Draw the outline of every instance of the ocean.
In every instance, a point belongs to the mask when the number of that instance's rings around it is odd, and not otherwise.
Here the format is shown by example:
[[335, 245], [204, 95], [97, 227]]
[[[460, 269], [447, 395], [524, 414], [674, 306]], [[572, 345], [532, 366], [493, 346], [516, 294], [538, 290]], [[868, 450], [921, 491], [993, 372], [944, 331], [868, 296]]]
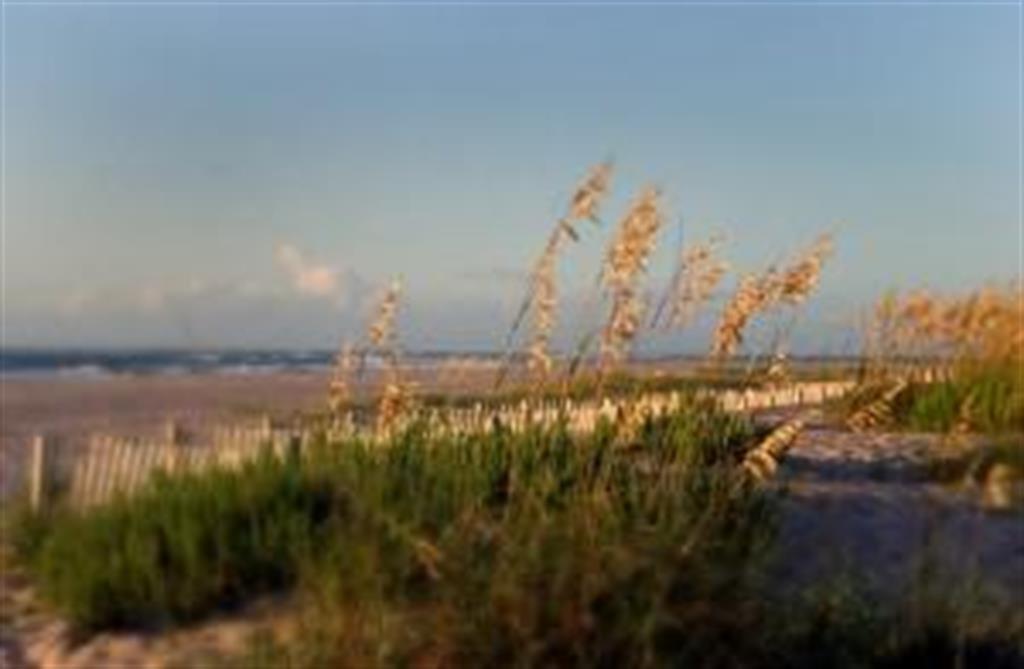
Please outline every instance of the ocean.
[[[209, 373], [252, 374], [287, 371], [304, 372], [322, 372], [331, 366], [335, 353], [327, 350], [138, 350], [12, 349], [0, 350], [0, 374], [7, 376], [56, 376], [97, 377], [127, 375], [160, 375]], [[434, 364], [456, 357], [470, 357], [481, 359], [489, 356], [468, 356], [445, 353], [423, 352], [402, 356], [405, 364], [420, 365]], [[382, 363], [376, 356], [367, 356], [366, 363], [369, 368], [376, 368]]]
[[[73, 377], [98, 378], [126, 376], [175, 375], [212, 373], [223, 374], [254, 374], [278, 372], [325, 372], [333, 363], [336, 352], [327, 350], [266, 349], [258, 350], [98, 349], [54, 349], [9, 348], [0, 350], [0, 377]], [[403, 366], [429, 367], [458, 361], [489, 365], [498, 363], [504, 355], [490, 352], [418, 351], [402, 353]], [[854, 364], [859, 358], [846, 356], [812, 355], [792, 357], [793, 365]], [[682, 361], [703, 362], [703, 356], [689, 354], [661, 355], [634, 353], [633, 361]], [[384, 360], [372, 354], [365, 358], [366, 369], [380, 369]], [[745, 364], [741, 358], [737, 364]]]

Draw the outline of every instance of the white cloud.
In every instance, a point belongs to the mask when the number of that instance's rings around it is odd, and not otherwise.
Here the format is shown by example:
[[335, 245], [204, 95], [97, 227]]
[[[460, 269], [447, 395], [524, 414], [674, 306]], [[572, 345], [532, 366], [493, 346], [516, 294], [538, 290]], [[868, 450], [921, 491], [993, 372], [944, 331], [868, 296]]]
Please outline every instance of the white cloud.
[[280, 243], [275, 249], [275, 259], [277, 264], [289, 277], [292, 289], [297, 293], [304, 296], [331, 299], [340, 305], [343, 301], [342, 283], [340, 279], [341, 273], [339, 269], [323, 264], [319, 264], [304, 256], [302, 252], [294, 245], [287, 243]]

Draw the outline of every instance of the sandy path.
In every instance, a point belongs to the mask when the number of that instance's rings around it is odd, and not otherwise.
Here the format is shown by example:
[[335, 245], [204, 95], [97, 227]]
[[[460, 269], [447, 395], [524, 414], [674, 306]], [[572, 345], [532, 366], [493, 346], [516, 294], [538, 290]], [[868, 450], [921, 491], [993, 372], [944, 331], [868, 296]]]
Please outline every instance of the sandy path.
[[1024, 607], [1024, 514], [1019, 511], [993, 512], [980, 509], [978, 491], [955, 488], [928, 481], [926, 452], [941, 446], [937, 435], [863, 435], [840, 431], [818, 423], [802, 433], [780, 469], [780, 483], [788, 492], [783, 508], [780, 544], [780, 578], [795, 587], [847, 569], [866, 579], [868, 585], [881, 593], [906, 586], [920, 559], [936, 558], [949, 575], [965, 583], [970, 577], [981, 577], [995, 596], [1009, 598]]

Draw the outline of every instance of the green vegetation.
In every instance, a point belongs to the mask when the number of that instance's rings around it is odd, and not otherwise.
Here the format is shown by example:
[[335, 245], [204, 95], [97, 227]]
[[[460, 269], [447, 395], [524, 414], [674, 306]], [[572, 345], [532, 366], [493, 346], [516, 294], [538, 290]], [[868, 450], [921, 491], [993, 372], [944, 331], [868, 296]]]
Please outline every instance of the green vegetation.
[[[487, 395], [473, 394], [425, 393], [417, 396], [417, 400], [427, 407], [467, 408], [479, 403], [484, 406], [499, 406], [517, 403], [523, 400], [540, 401], [588, 400], [598, 396], [630, 396], [642, 393], [677, 392], [689, 393], [699, 389], [724, 389], [745, 387], [745, 374], [739, 370], [718, 370], [711, 369], [700, 371], [692, 375], [666, 374], [654, 376], [647, 374], [614, 371], [599, 379], [592, 373], [580, 374], [570, 379], [552, 381], [545, 385], [525, 385], [517, 387], [509, 382], [507, 389], [498, 389]], [[367, 401], [361, 404], [354, 404], [349, 407], [370, 414], [375, 406]]]
[[[519, 587], [542, 587], [553, 594], [584, 586], [610, 594], [619, 579], [654, 578], [659, 560], [716, 560], [733, 579], [750, 553], [763, 543], [768, 528], [763, 499], [746, 487], [735, 465], [754, 433], [748, 424], [695, 401], [673, 416], [644, 424], [633, 436], [607, 425], [590, 437], [575, 439], [560, 428], [514, 435], [502, 431], [442, 442], [429, 438], [415, 426], [384, 448], [361, 443], [321, 444], [305, 458], [281, 461], [268, 457], [241, 468], [159, 480], [139, 496], [85, 512], [56, 509], [49, 517], [20, 524], [17, 547], [38, 578], [44, 594], [83, 629], [187, 620], [261, 592], [302, 582], [316, 583], [315, 592], [359, 593], [345, 600], [365, 603], [377, 600], [393, 605], [466, 606], [464, 588], [495, 588], [511, 597]], [[537, 629], [546, 629], [556, 611], [536, 612]]]
[[415, 425], [384, 447], [355, 442], [317, 445], [303, 457], [281, 460], [269, 456], [240, 468], [158, 480], [139, 496], [85, 512], [56, 509], [46, 516], [24, 516], [13, 533], [16, 549], [49, 599], [84, 632], [120, 626], [159, 626], [192, 620], [268, 592], [297, 592], [298, 626], [286, 639], [255, 638], [243, 667], [392, 666], [903, 666], [910, 662], [939, 666], [1018, 666], [1024, 657], [1024, 623], [985, 607], [981, 617], [963, 607], [974, 601], [958, 592], [904, 598], [902, 609], [883, 608], [852, 583], [830, 583], [796, 596], [768, 578], [777, 515], [773, 495], [753, 487], [736, 466], [757, 435], [750, 423], [691, 398], [677, 413], [633, 428], [603, 424], [593, 436], [575, 437], [559, 427], [513, 435], [504, 431], [438, 442]]
[[[1024, 377], [1015, 366], [974, 365], [970, 366], [960, 365], [951, 379], [930, 383], [912, 382], [889, 403], [888, 410], [890, 421], [886, 426], [920, 432], [948, 432], [960, 430], [995, 435], [1024, 432]], [[834, 416], [848, 417], [882, 397], [893, 384], [881, 378], [863, 384], [853, 392], [835, 401], [831, 407]]]
[[[682, 392], [688, 393], [700, 390], [721, 390], [750, 388], [752, 382], [762, 378], [764, 365], [750, 362], [694, 364], [692, 371], [685, 373], [619, 369], [608, 373], [601, 379], [591, 372], [581, 372], [569, 379], [561, 379], [539, 386], [535, 384], [519, 385], [508, 381], [507, 386], [483, 396], [478, 393], [453, 394], [449, 393], [424, 393], [417, 395], [417, 400], [427, 407], [470, 407], [477, 403], [487, 406], [507, 405], [524, 400], [581, 401], [600, 396], [630, 396], [642, 393]], [[788, 372], [790, 381], [825, 381], [846, 379], [856, 370], [853, 363], [819, 363], [808, 362], [795, 365]], [[370, 398], [360, 402], [353, 402], [347, 407], [363, 413], [371, 414], [375, 404]]]
[[948, 431], [963, 423], [965, 427], [986, 433], [998, 433], [1024, 430], [1024, 381], [1019, 370], [1011, 367], [982, 367], [963, 370], [950, 381], [928, 385], [915, 385], [897, 405], [897, 414], [909, 429], [925, 431]]
[[[733, 580], [707, 556], [685, 560], [662, 553], [652, 562], [632, 562], [627, 579], [601, 577], [613, 562], [547, 562], [548, 567], [562, 565], [557, 573], [537, 572], [538, 560], [528, 561], [529, 569], [511, 571], [499, 585], [469, 579], [446, 584], [456, 593], [439, 601], [418, 600], [399, 607], [362, 592], [326, 588], [310, 591], [297, 637], [284, 642], [266, 637], [255, 638], [241, 665], [263, 669], [418, 665], [466, 667], [499, 666], [899, 667], [903, 666], [1017, 668], [1024, 664], [1024, 615], [1010, 603], [944, 572], [935, 564], [922, 562], [909, 586], [894, 598], [872, 595], [863, 574], [844, 573], [797, 593], [765, 581], [757, 565], [763, 552], [751, 553], [739, 579]], [[573, 540], [573, 556], [585, 549]], [[514, 553], [521, 560], [526, 550]]]
[[16, 548], [36, 575], [44, 595], [56, 605], [78, 626], [86, 630], [131, 624], [148, 625], [191, 619], [216, 607], [239, 601], [251, 594], [295, 582], [301, 557], [311, 549], [317, 530], [337, 506], [338, 491], [293, 462], [280, 462], [267, 457], [236, 471], [216, 470], [198, 475], [157, 479], [147, 493], [81, 513], [58, 509], [45, 517], [23, 516], [15, 528]]

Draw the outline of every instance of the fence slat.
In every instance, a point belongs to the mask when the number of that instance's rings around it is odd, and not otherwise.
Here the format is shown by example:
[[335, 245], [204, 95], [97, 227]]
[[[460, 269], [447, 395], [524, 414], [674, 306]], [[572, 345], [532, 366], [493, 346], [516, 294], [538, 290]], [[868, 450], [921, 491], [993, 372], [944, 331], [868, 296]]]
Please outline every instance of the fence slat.
[[134, 492], [133, 485], [140, 453], [144, 446], [144, 442], [137, 442], [130, 445], [124, 458], [118, 484], [118, 490], [123, 494]]
[[139, 451], [137, 460], [133, 468], [133, 473], [130, 485], [133, 491], [138, 491], [144, 486], [148, 479], [153, 466], [154, 458], [154, 454], [158, 454], [161, 446], [160, 442], [156, 441], [150, 441], [139, 445]]
[[[71, 498], [73, 503], [87, 505], [110, 501], [118, 491], [132, 493], [142, 488], [157, 468], [173, 473], [198, 472], [213, 466], [239, 467], [259, 456], [266, 447], [278, 458], [284, 458], [293, 452], [306, 453], [315, 436], [312, 430], [304, 428], [297, 431], [275, 428], [266, 415], [256, 424], [243, 427], [218, 426], [209, 431], [209, 445], [187, 445], [177, 424], [170, 420], [164, 427], [165, 440], [139, 442], [116, 437], [95, 437], [78, 457], [72, 469]], [[584, 400], [522, 400], [513, 404], [490, 406], [477, 402], [465, 408], [442, 410], [433, 408], [425, 415], [431, 430], [440, 435], [464, 436], [478, 430], [488, 430], [498, 422], [505, 429], [518, 432], [554, 424], [564, 419], [568, 429], [574, 433], [592, 432], [603, 418], [611, 421], [663, 416], [680, 407], [684, 401], [679, 392], [664, 393], [647, 393], [637, 398], [603, 397]], [[698, 390], [698, 396], [713, 401], [725, 412], [741, 412], [771, 407], [799, 406], [820, 403], [844, 394], [854, 387], [855, 382], [805, 382], [774, 389], [754, 389]], [[41, 446], [33, 442], [33, 459], [30, 472], [34, 503], [44, 504], [50, 455], [44, 440]], [[351, 418], [341, 430], [329, 429], [328, 438], [343, 436], [377, 442], [381, 437], [372, 425], [356, 425]]]
[[90, 497], [90, 504], [98, 504], [103, 502], [110, 475], [110, 465], [115, 445], [115, 440], [109, 437], [104, 437], [96, 443], [98, 447], [94, 456], [95, 460], [95, 477]]
[[114, 450], [114, 458], [111, 464], [111, 472], [110, 485], [107, 495], [107, 501], [113, 500], [123, 489], [128, 462], [132, 454], [132, 445], [130, 441], [122, 438], [117, 441], [119, 448]]
[[46, 505], [49, 486], [48, 475], [50, 468], [50, 457], [48, 451], [49, 446], [46, 438], [41, 435], [37, 435], [33, 438], [31, 451], [32, 455], [30, 474], [30, 499], [31, 507], [35, 510], [40, 510]]
[[114, 439], [109, 437], [105, 437], [97, 442], [98, 447], [95, 456], [95, 479], [91, 493], [91, 504], [99, 504], [105, 501], [105, 495], [110, 480], [111, 472], [111, 464], [116, 443]]
[[[76, 454], [75, 461], [72, 466], [72, 476], [68, 491], [68, 500], [73, 507], [79, 503], [87, 478], [88, 471], [87, 466], [91, 460], [87, 452], [84, 454]], [[84, 447], [88, 449], [89, 443]]]
[[158, 463], [162, 447], [162, 442], [150, 442], [145, 445], [144, 451], [140, 454], [136, 477], [133, 482], [134, 489], [139, 490], [145, 486]]
[[102, 437], [93, 437], [89, 442], [87, 454], [86, 473], [80, 501], [83, 506], [88, 506], [95, 503], [97, 496], [97, 491], [99, 486], [100, 470], [100, 453], [102, 449], [101, 445]]

